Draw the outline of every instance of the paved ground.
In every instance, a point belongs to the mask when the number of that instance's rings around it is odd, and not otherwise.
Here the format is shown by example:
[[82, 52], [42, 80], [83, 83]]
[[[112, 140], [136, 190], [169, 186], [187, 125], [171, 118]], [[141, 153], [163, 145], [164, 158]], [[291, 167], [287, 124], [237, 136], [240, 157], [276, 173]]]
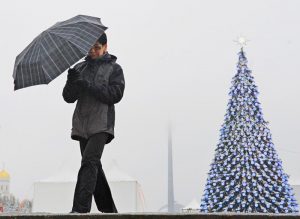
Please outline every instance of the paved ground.
[[300, 219], [300, 214], [234, 214], [232, 213], [204, 214], [195, 213], [191, 214], [173, 214], [151, 213], [146, 213], [140, 214], [142, 213], [118, 214], [90, 214], [92, 213], [84, 214], [60, 214], [38, 213], [32, 214], [0, 214], [0, 219], [60, 219], [97, 219], [95, 218], [104, 219]]

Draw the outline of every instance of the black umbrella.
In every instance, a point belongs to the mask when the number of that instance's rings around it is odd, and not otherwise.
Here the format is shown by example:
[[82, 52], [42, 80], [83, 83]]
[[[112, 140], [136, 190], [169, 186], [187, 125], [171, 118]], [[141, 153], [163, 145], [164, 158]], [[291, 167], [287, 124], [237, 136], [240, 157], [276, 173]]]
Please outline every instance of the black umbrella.
[[101, 22], [100, 18], [82, 15], [78, 15], [68, 20], [61, 22], [59, 22], [43, 32], [38, 36], [16, 57], [13, 75], [15, 87], [14, 90], [40, 84], [47, 84], [50, 82], [72, 65], [78, 61], [87, 54], [90, 49], [107, 28]]

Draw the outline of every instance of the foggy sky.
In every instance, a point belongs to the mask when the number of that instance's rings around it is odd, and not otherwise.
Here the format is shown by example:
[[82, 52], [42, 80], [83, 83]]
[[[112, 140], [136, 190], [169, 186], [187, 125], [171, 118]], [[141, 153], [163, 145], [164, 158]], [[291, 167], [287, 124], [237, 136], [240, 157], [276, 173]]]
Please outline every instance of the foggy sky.
[[32, 0], [22, 1], [13, 0], [3, 2], [0, 9], [1, 38], [0, 43], [0, 170], [4, 161], [5, 168], [11, 175], [11, 192], [20, 198], [32, 198], [33, 192], [32, 185], [34, 181], [43, 179], [56, 174], [66, 163], [78, 169], [80, 165], [80, 156], [79, 143], [70, 139], [71, 121], [75, 104], [68, 104], [63, 101], [62, 90], [66, 80], [66, 72], [47, 85], [42, 85], [13, 91], [13, 69], [15, 58], [38, 34], [58, 21], [68, 19], [78, 14], [101, 17], [103, 24], [109, 27], [107, 31], [109, 52], [117, 56], [117, 61], [123, 68], [126, 85], [123, 99], [116, 106], [115, 139], [105, 147], [102, 159], [104, 169], [114, 158], [118, 163], [120, 168], [139, 181], [144, 192], [148, 211], [156, 211], [167, 202], [167, 120], [172, 120], [173, 140], [174, 184], [176, 201], [184, 205], [188, 204], [194, 197], [200, 200], [219, 137], [219, 130], [223, 122], [232, 78], [236, 72], [239, 48], [233, 41], [240, 35], [246, 36], [250, 41], [245, 49], [249, 67], [252, 71], [260, 94], [258, 98], [262, 105], [264, 117], [269, 123], [275, 148], [283, 162], [284, 171], [290, 175], [290, 182], [300, 182], [299, 148], [300, 114], [300, 61], [299, 1], [293, 0], [253, 0], [201, 1], [197, 0], [181, 1], [168, 0], [86, 1], [37, 1]]

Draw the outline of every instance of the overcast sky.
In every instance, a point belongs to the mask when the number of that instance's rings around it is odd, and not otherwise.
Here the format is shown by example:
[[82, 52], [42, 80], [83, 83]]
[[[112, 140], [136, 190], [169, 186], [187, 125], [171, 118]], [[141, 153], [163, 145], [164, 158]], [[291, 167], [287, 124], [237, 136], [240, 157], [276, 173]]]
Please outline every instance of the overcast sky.
[[259, 97], [265, 119], [270, 122], [269, 126], [277, 152], [283, 161], [283, 168], [290, 176], [290, 182], [300, 181], [299, 149], [300, 117], [300, 60], [299, 0], [250, 0], [205, 1], [193, 0], [186, 1], [160, 0], [65, 1], [9, 0], [1, 3], [0, 14], [1, 38], [0, 43], [0, 164], [5, 163], [5, 167], [11, 176], [11, 192], [20, 198], [32, 198], [32, 186], [34, 181], [44, 179], [56, 174], [66, 164], [79, 168], [80, 162], [79, 143], [70, 139], [71, 121], [75, 104], [64, 103], [61, 93], [66, 80], [66, 72], [47, 85], [42, 85], [13, 91], [13, 69], [15, 58], [38, 34], [58, 21], [68, 19], [78, 14], [82, 14], [101, 17], [103, 24], [109, 27], [107, 31], [109, 52], [118, 57], [118, 63], [123, 67], [126, 84], [124, 96], [121, 102], [116, 105], [116, 114], [115, 139], [105, 147], [102, 159], [105, 168], [113, 158], [118, 162], [120, 168], [139, 181], [144, 192], [148, 211], [156, 211], [167, 202], [167, 120], [171, 119], [173, 127], [173, 146], [175, 199], [184, 206], [194, 198], [200, 200], [206, 179], [214, 154], [229, 97], [228, 94], [232, 78], [236, 72], [239, 48], [233, 41], [241, 34], [247, 37], [250, 41], [245, 49], [251, 69], [260, 93]]

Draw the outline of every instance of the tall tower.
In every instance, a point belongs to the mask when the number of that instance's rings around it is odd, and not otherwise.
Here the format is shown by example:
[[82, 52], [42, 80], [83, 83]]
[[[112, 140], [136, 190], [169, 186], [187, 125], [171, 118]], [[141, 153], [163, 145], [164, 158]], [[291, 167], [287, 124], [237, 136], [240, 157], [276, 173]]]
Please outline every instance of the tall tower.
[[168, 212], [170, 213], [175, 212], [174, 205], [175, 201], [174, 200], [174, 192], [173, 175], [173, 166], [172, 149], [172, 131], [171, 122], [169, 122], [168, 127]]
[[168, 203], [161, 207], [158, 211], [166, 211], [169, 213], [180, 212], [181, 210], [184, 206], [176, 202], [174, 197], [174, 193], [173, 174], [173, 165], [172, 146], [172, 128], [170, 120], [168, 123]]

